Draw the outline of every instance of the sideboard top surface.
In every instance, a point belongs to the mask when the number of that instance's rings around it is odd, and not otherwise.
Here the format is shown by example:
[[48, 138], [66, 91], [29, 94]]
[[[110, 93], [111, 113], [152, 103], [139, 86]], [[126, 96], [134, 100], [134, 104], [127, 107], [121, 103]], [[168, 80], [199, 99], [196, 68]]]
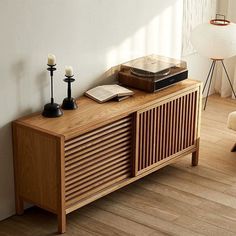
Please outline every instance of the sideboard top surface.
[[77, 100], [78, 108], [77, 110], [63, 111], [64, 115], [58, 118], [47, 118], [43, 117], [40, 113], [36, 113], [26, 116], [15, 121], [16, 123], [43, 131], [53, 135], [62, 136], [66, 137], [64, 139], [69, 139], [75, 136], [83, 133], [89, 130], [111, 122], [119, 117], [123, 117], [132, 113], [136, 111], [152, 105], [168, 97], [174, 96], [187, 90], [192, 89], [199, 86], [201, 82], [197, 81], [188, 79], [170, 87], [162, 90], [155, 93], [148, 93], [135, 89], [131, 89], [135, 92], [134, 96], [120, 102], [112, 101], [100, 104], [84, 96], [81, 97]]

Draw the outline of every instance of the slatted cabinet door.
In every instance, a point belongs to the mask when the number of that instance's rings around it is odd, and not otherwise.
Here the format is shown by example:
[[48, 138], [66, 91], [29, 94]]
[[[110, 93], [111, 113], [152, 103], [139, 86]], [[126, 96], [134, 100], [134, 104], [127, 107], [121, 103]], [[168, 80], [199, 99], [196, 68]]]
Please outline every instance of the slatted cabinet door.
[[86, 133], [66, 141], [65, 144], [65, 191], [66, 209], [74, 205], [104, 189], [114, 184], [127, 178], [131, 175], [132, 135], [132, 117], [128, 116], [119, 120], [97, 129]]
[[197, 121], [198, 113], [197, 115], [198, 107], [198, 97], [199, 89], [196, 89], [169, 100], [160, 102], [156, 105], [137, 112], [136, 121], [136, 145], [134, 169], [134, 175], [140, 174], [147, 170], [163, 163], [174, 157], [187, 149], [192, 148], [196, 143]]

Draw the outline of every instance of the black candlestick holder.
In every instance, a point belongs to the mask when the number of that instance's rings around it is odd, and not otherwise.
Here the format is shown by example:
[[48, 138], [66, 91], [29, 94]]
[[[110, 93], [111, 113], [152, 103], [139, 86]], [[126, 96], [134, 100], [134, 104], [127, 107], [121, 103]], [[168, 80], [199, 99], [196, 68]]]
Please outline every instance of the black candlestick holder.
[[67, 77], [64, 80], [65, 83], [66, 81], [68, 85], [67, 90], [67, 98], [66, 98], [63, 100], [62, 109], [67, 110], [73, 110], [78, 108], [78, 107], [74, 98], [72, 97], [71, 96], [71, 83], [75, 81], [75, 78], [74, 80], [73, 75], [71, 76], [64, 75]]
[[54, 104], [53, 87], [53, 72], [57, 69], [55, 68], [56, 64], [54, 65], [48, 65], [48, 66], [47, 70], [50, 71], [51, 83], [51, 102], [45, 105], [42, 114], [44, 117], [53, 118], [62, 116], [63, 114], [62, 110], [60, 108], [59, 104], [55, 103]]

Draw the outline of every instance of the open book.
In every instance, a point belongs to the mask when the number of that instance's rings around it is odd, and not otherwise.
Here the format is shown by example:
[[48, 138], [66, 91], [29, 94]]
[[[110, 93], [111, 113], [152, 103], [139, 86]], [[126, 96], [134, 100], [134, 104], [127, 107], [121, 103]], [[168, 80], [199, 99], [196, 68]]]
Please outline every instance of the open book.
[[114, 84], [116, 85], [106, 85], [98, 86], [89, 90], [86, 93], [85, 91], [85, 95], [100, 103], [102, 103], [112, 99], [117, 99], [115, 100], [120, 101], [134, 94], [134, 92], [128, 89], [121, 86]]

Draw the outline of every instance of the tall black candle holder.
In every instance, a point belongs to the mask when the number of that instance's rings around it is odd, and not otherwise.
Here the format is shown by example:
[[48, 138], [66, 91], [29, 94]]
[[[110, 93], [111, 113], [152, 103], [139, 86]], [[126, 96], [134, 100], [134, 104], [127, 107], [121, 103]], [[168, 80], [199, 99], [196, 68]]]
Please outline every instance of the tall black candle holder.
[[63, 114], [62, 110], [60, 108], [59, 104], [55, 103], [54, 103], [53, 86], [53, 72], [57, 69], [55, 68], [56, 64], [54, 65], [48, 65], [48, 66], [47, 70], [50, 71], [51, 83], [51, 102], [45, 105], [42, 114], [44, 117], [53, 118], [62, 116]]
[[73, 75], [71, 76], [64, 75], [67, 77], [64, 80], [65, 83], [66, 81], [68, 85], [67, 90], [67, 98], [64, 99], [62, 105], [62, 109], [67, 110], [73, 110], [78, 108], [78, 107], [74, 98], [72, 97], [71, 96], [71, 83], [75, 81], [75, 78], [74, 80]]

